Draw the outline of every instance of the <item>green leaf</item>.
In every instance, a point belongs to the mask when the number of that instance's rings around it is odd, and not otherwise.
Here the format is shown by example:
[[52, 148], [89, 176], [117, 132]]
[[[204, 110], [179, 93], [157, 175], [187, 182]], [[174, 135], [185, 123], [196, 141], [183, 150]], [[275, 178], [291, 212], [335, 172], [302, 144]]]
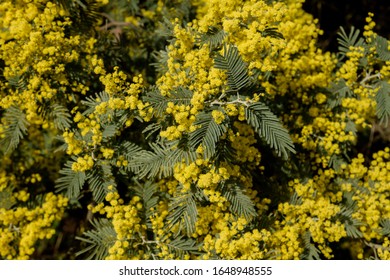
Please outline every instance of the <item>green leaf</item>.
[[133, 172], [137, 175], [137, 177], [141, 179], [145, 177], [152, 178], [158, 175], [160, 178], [162, 174], [169, 175], [170, 166], [166, 166], [169, 161], [169, 151], [163, 148], [156, 144], [152, 143], [150, 145], [154, 151], [149, 151], [143, 150], [137, 154], [137, 156], [130, 161], [129, 166]]
[[131, 161], [132, 160], [142, 151], [141, 147], [131, 142], [127, 141], [123, 141], [120, 145], [115, 146], [115, 151], [116, 157], [123, 156], [125, 157], [127, 161]]
[[70, 16], [74, 27], [80, 29], [79, 31], [86, 32], [91, 32], [90, 28], [101, 18], [100, 8], [100, 4], [96, 1], [74, 0], [57, 0], [53, 1], [58, 5], [61, 5], [67, 12]]
[[196, 149], [200, 145], [202, 145], [204, 152], [204, 157], [209, 159], [215, 155], [216, 151], [216, 145], [222, 135], [226, 132], [228, 127], [226, 122], [222, 122], [221, 124], [217, 124], [212, 116], [211, 112], [205, 113], [207, 112], [202, 112], [197, 115], [197, 119], [194, 123], [195, 126], [201, 126], [194, 131], [189, 134], [189, 144], [192, 149]]
[[223, 51], [222, 55], [218, 53], [214, 59], [214, 66], [219, 69], [226, 71], [227, 75], [227, 80], [228, 86], [230, 91], [238, 92], [242, 89], [246, 87], [250, 86], [250, 79], [248, 73], [247, 66], [239, 54], [238, 50], [236, 46], [229, 44], [231, 45], [224, 45]]
[[7, 186], [1, 190], [0, 191], [0, 209], [4, 209], [7, 210], [11, 209], [16, 203], [16, 200], [13, 194], [14, 187], [9, 185]]
[[28, 85], [28, 80], [26, 72], [25, 74], [13, 76], [7, 79], [10, 86], [17, 90], [22, 91], [26, 90]]
[[168, 247], [169, 252], [172, 253], [180, 259], [183, 259], [185, 254], [197, 254], [201, 253], [199, 252], [201, 245], [196, 240], [189, 238], [185, 238], [181, 236], [180, 236], [166, 244]]
[[159, 198], [156, 196], [157, 190], [158, 185], [150, 181], [148, 181], [141, 185], [138, 181], [136, 181], [136, 185], [134, 188], [135, 192], [142, 200], [143, 204], [143, 208], [145, 212], [145, 223], [149, 229], [152, 229], [152, 225], [151, 218], [154, 213], [153, 209], [157, 207], [158, 202]]
[[270, 27], [265, 29], [261, 32], [261, 33], [263, 37], [270, 37], [274, 38], [285, 39], [282, 33], [278, 32], [278, 28], [274, 27]]
[[384, 61], [390, 61], [390, 52], [388, 48], [389, 47], [388, 40], [385, 38], [381, 36], [377, 35], [375, 40], [377, 53], [379, 58]]
[[66, 129], [66, 128], [70, 128], [70, 126], [72, 122], [70, 112], [69, 114], [68, 109], [63, 106], [59, 104], [52, 104], [54, 105], [50, 106], [50, 111], [49, 115], [51, 119], [53, 119], [54, 126], [58, 129], [62, 131]]
[[197, 158], [196, 152], [194, 151], [188, 150], [187, 147], [180, 146], [180, 141], [174, 141], [173, 143], [172, 141], [172, 146], [173, 150], [172, 151], [169, 158], [170, 159], [168, 164], [171, 166], [171, 171], [173, 171], [173, 167], [178, 163], [183, 163], [183, 162], [187, 165], [188, 165], [192, 162], [194, 162]]
[[342, 207], [336, 217], [343, 223], [348, 236], [354, 238], [362, 238], [363, 236], [362, 232], [357, 228], [360, 226], [364, 224], [360, 221], [354, 218], [352, 218], [352, 214], [354, 213], [354, 208], [356, 207], [356, 203], [352, 203], [352, 204], [345, 206]]
[[95, 112], [95, 107], [103, 102], [107, 102], [110, 98], [109, 94], [107, 92], [103, 91], [101, 92], [96, 94], [96, 97], [87, 97], [86, 100], [81, 101], [82, 104], [87, 106], [89, 108], [85, 111], [84, 111], [83, 115], [89, 115]]
[[199, 41], [200, 45], [208, 44], [211, 51], [220, 48], [223, 42], [223, 41], [227, 34], [224, 30], [213, 26], [210, 26], [207, 32], [200, 35]]
[[166, 114], [165, 112], [167, 108], [168, 102], [172, 102], [176, 105], [190, 105], [193, 94], [190, 90], [180, 87], [179, 87], [171, 92], [169, 96], [164, 96], [160, 94], [159, 89], [155, 88], [148, 92], [144, 98], [144, 102], [149, 102], [154, 111], [154, 115], [157, 117], [162, 117]]
[[176, 164], [182, 162], [183, 160], [188, 163], [196, 159], [196, 153], [192, 151], [186, 151], [182, 149], [172, 146], [154, 143], [151, 143], [150, 145], [153, 151], [142, 150], [135, 155], [129, 162], [129, 167], [136, 175], [140, 179], [145, 178], [154, 178], [157, 176], [158, 178], [167, 177], [171, 176], [173, 173], [173, 169]]
[[175, 225], [179, 225], [178, 233], [183, 229], [185, 229], [187, 235], [190, 236], [195, 232], [195, 227], [197, 219], [198, 212], [196, 202], [196, 196], [193, 192], [189, 192], [173, 199], [169, 206], [169, 214], [167, 218], [169, 224], [167, 230], [168, 231], [174, 227]]
[[166, 47], [165, 50], [156, 51], [152, 53], [152, 56], [156, 62], [152, 63], [150, 64], [155, 67], [156, 71], [161, 74], [166, 73], [168, 70], [168, 64], [169, 54], [168, 47]]
[[3, 132], [4, 138], [0, 142], [1, 145], [4, 149], [5, 153], [10, 153], [15, 150], [21, 140], [27, 132], [28, 121], [26, 120], [26, 116], [23, 111], [19, 108], [15, 106], [12, 106], [6, 110], [4, 114], [4, 121], [5, 127]]
[[221, 192], [224, 197], [231, 203], [229, 207], [230, 211], [239, 217], [244, 216], [246, 220], [250, 221], [253, 218], [257, 216], [257, 213], [253, 202], [244, 192], [237, 182], [231, 183], [223, 183], [221, 186]]
[[102, 136], [104, 140], [106, 140], [115, 136], [117, 132], [117, 126], [114, 124], [110, 124], [106, 125], [103, 125], [103, 129]]
[[113, 174], [111, 170], [111, 166], [100, 161], [98, 161], [94, 164], [94, 168], [90, 171], [88, 171], [87, 176], [88, 184], [93, 196], [95, 202], [102, 202], [108, 192], [108, 186], [116, 186], [115, 180]]
[[302, 203], [302, 197], [298, 196], [299, 195], [295, 192], [294, 192], [290, 199], [290, 200], [289, 204], [294, 205], [301, 205]]
[[352, 91], [346, 83], [344, 79], [341, 79], [335, 83], [332, 83], [330, 88], [329, 89], [333, 94], [332, 93], [331, 98], [328, 99], [328, 104], [331, 109], [341, 105], [342, 100], [345, 98], [353, 95]]
[[381, 81], [376, 84], [376, 87], [379, 87], [379, 89], [377, 92], [375, 97], [377, 104], [376, 114], [379, 119], [380, 123], [385, 125], [386, 126], [388, 125], [390, 117], [390, 84], [385, 81]]
[[329, 167], [333, 168], [336, 171], [340, 171], [341, 169], [341, 165], [345, 163], [345, 161], [340, 155], [334, 154], [330, 157], [329, 163]]
[[142, 132], [142, 134], [145, 135], [145, 139], [149, 139], [153, 134], [162, 129], [162, 127], [161, 123], [150, 123]]
[[233, 165], [238, 163], [237, 162], [237, 152], [232, 145], [232, 142], [227, 138], [220, 139], [222, 138], [220, 138], [216, 146], [215, 153], [211, 159], [215, 164], [218, 167], [221, 162], [226, 162]]
[[346, 220], [344, 224], [347, 234], [348, 237], [357, 238], [355, 239], [362, 238], [363, 238], [363, 234], [362, 233], [358, 228], [362, 223], [358, 222], [358, 221], [354, 219], [352, 220]]
[[319, 249], [311, 242], [311, 236], [312, 238], [310, 231], [306, 231], [302, 239], [303, 239], [304, 251], [301, 256], [301, 259], [314, 260], [320, 260], [320, 256], [319, 254], [321, 253]]
[[338, 32], [339, 38], [337, 38], [337, 40], [339, 44], [339, 52], [343, 54], [344, 55], [349, 52], [350, 52], [350, 47], [353, 46], [363, 46], [364, 44], [364, 39], [360, 37], [359, 39], [360, 30], [356, 29], [352, 26], [349, 34], [348, 36], [343, 27], [340, 27], [340, 31]]
[[67, 161], [64, 168], [62, 168], [59, 172], [62, 176], [58, 179], [56, 180], [56, 184], [55, 186], [58, 192], [64, 191], [66, 192], [66, 196], [70, 199], [76, 199], [80, 196], [80, 192], [85, 182], [86, 178], [85, 172], [76, 172], [72, 170], [72, 165], [75, 161]]
[[247, 121], [257, 132], [261, 138], [263, 138], [271, 148], [275, 149], [279, 156], [282, 155], [286, 159], [288, 159], [288, 152], [295, 153], [294, 145], [288, 133], [287, 129], [284, 128], [279, 120], [270, 110], [267, 106], [259, 102], [257, 102], [245, 107], [245, 116]]
[[380, 224], [382, 228], [380, 232], [381, 234], [385, 236], [389, 236], [390, 238], [390, 219], [382, 219], [380, 222]]
[[75, 238], [90, 245], [76, 253], [76, 257], [77, 256], [88, 253], [87, 259], [92, 259], [103, 260], [108, 254], [109, 248], [113, 246], [117, 239], [117, 235], [115, 231], [111, 222], [107, 219], [97, 219], [90, 222], [95, 229], [88, 231], [83, 234], [86, 237], [77, 237]]
[[346, 124], [345, 131], [348, 132], [353, 132], [354, 136], [355, 134], [356, 136], [357, 130], [355, 122], [349, 119]]

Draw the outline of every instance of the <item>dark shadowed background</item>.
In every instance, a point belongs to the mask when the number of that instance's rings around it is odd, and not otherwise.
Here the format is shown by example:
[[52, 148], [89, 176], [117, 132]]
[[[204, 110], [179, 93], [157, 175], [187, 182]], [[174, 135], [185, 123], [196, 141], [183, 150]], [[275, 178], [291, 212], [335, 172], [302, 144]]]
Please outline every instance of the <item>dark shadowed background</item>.
[[314, 15], [314, 17], [319, 19], [320, 28], [324, 31], [324, 35], [320, 37], [320, 44], [322, 48], [331, 51], [337, 51], [337, 33], [341, 25], [346, 29], [347, 33], [352, 25], [353, 26], [363, 31], [365, 19], [369, 12], [374, 13], [374, 20], [377, 24], [374, 30], [380, 35], [389, 39], [390, 35], [390, 0], [306, 0], [304, 7], [306, 11]]

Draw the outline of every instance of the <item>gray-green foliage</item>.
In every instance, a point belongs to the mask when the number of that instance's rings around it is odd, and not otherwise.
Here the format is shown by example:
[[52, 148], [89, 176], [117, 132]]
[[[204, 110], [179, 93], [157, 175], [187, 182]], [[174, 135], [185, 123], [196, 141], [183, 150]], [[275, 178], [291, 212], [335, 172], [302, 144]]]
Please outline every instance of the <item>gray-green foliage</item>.
[[204, 152], [204, 158], [211, 158], [215, 155], [217, 144], [222, 135], [226, 133], [228, 126], [226, 121], [220, 124], [216, 123], [211, 113], [212, 112], [206, 112], [198, 114], [197, 119], [193, 124], [200, 127], [189, 135], [189, 142], [192, 149], [196, 149], [200, 145], [202, 145]]
[[275, 149], [279, 156], [281, 155], [287, 159], [290, 152], [295, 154], [294, 145], [291, 139], [287, 130], [281, 124], [279, 120], [270, 110], [267, 106], [259, 102], [255, 102], [257, 103], [252, 104], [245, 108], [245, 114], [247, 122], [257, 131], [260, 137], [264, 139], [270, 147]]
[[383, 123], [385, 127], [389, 124], [390, 114], [390, 84], [386, 81], [380, 81], [375, 85], [378, 89], [376, 93], [375, 99], [377, 103], [377, 108], [376, 113], [380, 121], [380, 123]]
[[19, 143], [21, 139], [23, 139], [27, 132], [28, 122], [27, 122], [25, 113], [19, 108], [15, 106], [12, 106], [6, 110], [4, 114], [4, 119], [7, 126], [5, 127], [3, 140], [2, 138], [0, 142], [2, 149], [5, 153], [10, 153], [15, 150]]
[[224, 45], [223, 51], [222, 55], [217, 52], [215, 59], [214, 58], [216, 68], [226, 71], [227, 75], [227, 87], [228, 85], [227, 91], [239, 92], [242, 89], [249, 86], [250, 80], [248, 74], [248, 70], [246, 65], [240, 56], [237, 48], [233, 45]]
[[76, 199], [78, 198], [86, 180], [86, 176], [85, 172], [76, 172], [72, 170], [72, 166], [75, 161], [74, 159], [66, 162], [64, 167], [60, 171], [60, 178], [57, 179], [56, 184], [57, 191], [61, 192], [65, 192], [67, 197], [71, 199]]
[[[365, 87], [376, 90], [375, 99], [377, 105], [376, 114], [380, 124], [387, 126], [390, 118], [390, 86], [386, 80], [384, 80], [380, 73], [374, 73], [376, 67], [368, 64], [366, 55], [374, 50], [378, 65], [388, 62], [390, 59], [390, 52], [388, 48], [388, 44], [387, 39], [381, 36], [377, 35], [371, 38], [369, 42], [365, 41], [363, 37], [360, 36], [360, 31], [352, 26], [349, 35], [341, 26], [338, 37], [339, 46], [340, 60], [343, 60], [351, 50], [351, 47], [363, 47], [365, 56], [359, 60], [359, 67], [362, 72], [366, 74], [360, 79], [360, 83]], [[338, 98], [333, 97], [333, 99], [329, 102], [332, 108], [340, 104], [342, 99], [352, 94], [350, 87], [345, 84], [345, 81], [341, 80], [332, 87], [331, 86], [331, 91], [338, 94]]]
[[93, 259], [102, 260], [106, 257], [108, 253], [108, 249], [113, 246], [117, 239], [117, 235], [114, 229], [110, 220], [106, 219], [93, 219], [90, 224], [95, 228], [84, 233], [84, 237], [77, 237], [77, 239], [84, 242], [89, 245], [83, 249], [78, 252], [77, 251], [77, 255], [86, 254], [87, 252], [87, 259]]
[[[228, 116], [224, 106], [229, 103], [244, 107], [245, 118], [243, 122], [250, 126], [265, 143], [265, 147], [276, 152], [275, 156], [281, 156], [286, 160], [295, 150], [291, 138], [279, 119], [265, 103], [245, 101], [240, 96], [250, 97], [257, 82], [255, 77], [249, 76], [247, 65], [241, 57], [237, 48], [233, 45], [223, 44], [223, 52], [219, 53], [225, 33], [216, 29], [212, 29], [201, 37], [199, 44], [209, 43], [210, 53], [214, 58], [214, 67], [226, 72], [227, 82], [224, 88], [225, 93], [218, 99], [205, 99], [205, 109], [197, 115], [193, 125], [195, 129], [190, 132], [184, 132], [180, 140], [168, 140], [160, 137], [159, 132], [171, 125], [173, 120], [166, 112], [169, 103], [180, 106], [190, 106], [193, 95], [191, 90], [181, 87], [174, 89], [167, 95], [162, 95], [156, 86], [144, 92], [143, 99], [153, 110], [153, 120], [144, 126], [145, 141], [143, 145], [137, 145], [127, 139], [120, 138], [121, 131], [120, 127], [116, 127], [113, 119], [120, 120], [126, 112], [122, 110], [112, 110], [100, 116], [102, 122], [105, 126], [103, 141], [109, 143], [116, 140], [114, 157], [109, 161], [95, 157], [94, 170], [85, 173], [71, 171], [71, 162], [61, 171], [62, 177], [57, 180], [57, 187], [60, 191], [67, 190], [68, 196], [73, 197], [80, 195], [83, 184], [87, 185], [95, 201], [99, 202], [103, 200], [109, 186], [118, 186], [120, 178], [128, 183], [135, 194], [141, 198], [145, 210], [141, 215], [149, 230], [152, 230], [151, 218], [160, 199], [169, 199], [169, 214], [167, 218], [166, 237], [161, 242], [167, 246], [168, 250], [180, 255], [186, 252], [196, 253], [200, 246], [195, 239], [190, 238], [195, 231], [195, 226], [198, 219], [198, 206], [210, 204], [202, 189], [193, 183], [184, 193], [180, 184], [176, 193], [169, 195], [159, 193], [152, 181], [172, 178], [175, 166], [182, 163], [191, 164], [199, 157], [197, 150], [201, 145], [203, 151], [201, 157], [205, 160], [211, 160], [216, 166], [222, 163], [234, 164], [236, 151], [227, 139], [228, 130], [235, 130], [233, 124], [235, 120]], [[241, 181], [221, 181], [216, 188], [226, 200], [234, 217], [243, 217], [255, 223], [258, 218], [256, 206], [243, 187]], [[82, 241], [91, 243], [82, 253], [93, 252], [92, 256], [101, 258], [106, 254], [100, 242], [111, 237], [107, 222], [95, 223], [96, 229], [87, 233]], [[102, 92], [95, 97], [88, 97], [83, 103], [86, 107], [84, 117], [93, 114], [97, 105], [109, 100], [109, 94]], [[152, 258], [156, 258], [159, 251], [157, 242], [141, 240], [139, 241]], [[115, 168], [115, 162], [122, 156], [128, 161], [126, 167]], [[223, 113], [224, 120], [217, 123], [213, 116], [213, 110]], [[275, 36], [275, 30], [268, 30], [267, 36]], [[88, 136], [78, 136], [80, 140], [88, 141]], [[172, 239], [168, 238], [173, 229], [175, 233]], [[104, 228], [102, 235], [98, 232]]]

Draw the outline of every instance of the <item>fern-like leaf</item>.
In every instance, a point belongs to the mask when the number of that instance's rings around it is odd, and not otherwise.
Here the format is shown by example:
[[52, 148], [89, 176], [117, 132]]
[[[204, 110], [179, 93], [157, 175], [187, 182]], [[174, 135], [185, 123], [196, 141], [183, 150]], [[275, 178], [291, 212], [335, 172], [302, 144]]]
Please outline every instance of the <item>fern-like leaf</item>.
[[65, 164], [64, 168], [62, 168], [59, 172], [62, 176], [58, 179], [56, 180], [56, 184], [55, 186], [57, 190], [57, 191], [62, 192], [60, 191], [65, 191], [66, 195], [69, 199], [77, 199], [84, 184], [86, 179], [86, 175], [85, 172], [76, 172], [72, 170], [72, 165], [75, 161], [67, 161]]
[[301, 259], [314, 260], [320, 260], [320, 251], [311, 241], [311, 233], [308, 231], [306, 231], [302, 239], [303, 239], [304, 251], [301, 256]]
[[231, 183], [222, 183], [221, 188], [221, 192], [224, 197], [229, 201], [230, 205], [229, 207], [230, 211], [239, 217], [244, 216], [248, 221], [257, 216], [257, 213], [253, 201], [247, 196], [239, 185], [235, 182]]
[[152, 53], [152, 56], [155, 61], [156, 62], [152, 63], [150, 64], [155, 67], [156, 71], [161, 74], [166, 73], [168, 70], [168, 66], [169, 52], [167, 46], [165, 50], [156, 51]]
[[28, 79], [26, 78], [27, 74], [25, 72], [25, 74], [13, 76], [9, 78], [8, 77], [8, 82], [10, 86], [17, 90], [22, 91], [26, 90], [28, 85]]
[[120, 156], [124, 156], [128, 162], [134, 159], [142, 150], [139, 146], [131, 142], [127, 141], [123, 141], [120, 145], [115, 146], [115, 150], [116, 158]]
[[183, 162], [188, 165], [189, 164], [197, 159], [196, 152], [191, 150], [186, 149], [186, 147], [182, 147], [180, 143], [179, 142], [181, 141], [176, 141], [172, 143], [172, 147], [176, 147], [176, 142], [178, 146], [172, 150], [172, 152], [170, 156], [169, 166], [174, 167], [177, 163], [181, 163]]
[[99, 10], [100, 6], [98, 2], [91, 0], [57, 0], [53, 1], [58, 5], [61, 5], [67, 12], [70, 16], [73, 22], [77, 27], [81, 31], [86, 32], [90, 32], [90, 28], [98, 21], [101, 16], [101, 14]]
[[11, 207], [15, 205], [17, 201], [16, 200], [13, 194], [14, 187], [12, 186], [8, 186], [1, 190], [0, 191], [0, 209], [4, 209], [7, 210], [11, 209]]
[[96, 94], [96, 97], [87, 97], [85, 101], [84, 99], [81, 103], [86, 106], [88, 107], [86, 111], [84, 111], [83, 115], [88, 115], [92, 114], [95, 110], [95, 107], [103, 102], [104, 102], [108, 101], [110, 97], [108, 93], [104, 91], [101, 92]]
[[187, 235], [190, 236], [195, 232], [195, 226], [197, 219], [198, 212], [194, 193], [189, 193], [185, 194], [178, 197], [173, 200], [169, 207], [169, 214], [167, 218], [169, 225], [168, 230], [169, 230], [176, 225], [180, 225], [179, 226], [178, 234], [182, 229], [185, 229]]
[[104, 140], [106, 140], [115, 136], [118, 130], [116, 125], [114, 124], [106, 124], [108, 125], [103, 125], [103, 129], [102, 136]]
[[171, 92], [169, 96], [165, 96], [161, 95], [159, 91], [155, 88], [148, 92], [147, 92], [145, 98], [144, 96], [144, 101], [150, 103], [150, 106], [153, 108], [155, 117], [160, 117], [164, 116], [167, 108], [168, 102], [172, 102], [176, 105], [190, 105], [191, 100], [193, 95], [191, 91], [182, 87], [179, 87]]
[[87, 180], [94, 199], [98, 203], [103, 201], [105, 197], [108, 192], [108, 186], [115, 186], [116, 184], [111, 170], [111, 166], [98, 161], [94, 165], [94, 169], [87, 173]]
[[109, 248], [113, 246], [116, 241], [117, 237], [116, 233], [111, 222], [107, 219], [97, 219], [90, 222], [95, 229], [88, 231], [83, 234], [86, 237], [75, 237], [79, 240], [89, 244], [86, 248], [83, 249], [76, 253], [76, 257], [77, 256], [88, 253], [87, 259], [92, 259], [103, 260], [108, 254]]
[[347, 235], [348, 236], [354, 238], [362, 238], [363, 236], [362, 232], [358, 229], [358, 227], [364, 224], [360, 221], [354, 218], [352, 218], [352, 214], [354, 213], [354, 209], [356, 206], [355, 202], [351, 204], [343, 207], [342, 207], [336, 217], [337, 218], [342, 222], [344, 223], [345, 228]]
[[162, 124], [160, 123], [150, 123], [142, 132], [142, 134], [145, 135], [145, 139], [149, 139], [153, 134], [161, 130], [162, 128]]
[[214, 60], [214, 66], [219, 69], [226, 71], [227, 75], [227, 80], [228, 86], [230, 91], [238, 92], [242, 89], [246, 87], [250, 86], [250, 79], [248, 73], [247, 66], [239, 54], [238, 50], [236, 46], [229, 44], [231, 45], [224, 45], [223, 54], [217, 54]]
[[388, 40], [385, 38], [381, 36], [377, 35], [375, 40], [377, 53], [379, 58], [384, 61], [390, 61], [390, 54]]
[[198, 114], [197, 119], [194, 123], [195, 126], [200, 126], [199, 128], [189, 134], [189, 144], [192, 149], [196, 148], [200, 145], [202, 145], [204, 152], [204, 158], [210, 158], [214, 156], [216, 152], [216, 145], [220, 138], [227, 130], [227, 126], [226, 122], [222, 122], [221, 124], [217, 124], [214, 119], [211, 113], [210, 112], [206, 113], [202, 113]]
[[284, 39], [284, 38], [283, 34], [278, 31], [278, 28], [274, 27], [271, 27], [264, 29], [261, 33], [263, 37], [270, 37], [275, 38]]
[[390, 85], [387, 81], [381, 81], [376, 84], [376, 86], [380, 88], [377, 92], [375, 97], [377, 104], [376, 114], [379, 119], [380, 123], [385, 125], [386, 126], [388, 125], [390, 117]]
[[174, 147], [170, 146], [165, 146], [161, 144], [151, 143], [150, 145], [153, 151], [143, 150], [139, 152], [130, 160], [129, 164], [129, 168], [141, 179], [145, 177], [148, 178], [152, 178], [157, 176], [158, 178], [167, 177], [171, 176], [173, 173], [173, 169], [176, 163], [181, 163], [183, 160], [188, 163], [196, 159], [196, 153], [192, 151], [186, 151], [179, 148]]
[[344, 55], [350, 51], [350, 47], [353, 46], [363, 46], [364, 44], [364, 39], [360, 37], [359, 39], [360, 31], [361, 30], [356, 29], [352, 26], [349, 34], [348, 36], [343, 27], [340, 27], [340, 31], [338, 32], [339, 38], [337, 38], [337, 40], [339, 44], [339, 52]]
[[3, 148], [5, 153], [11, 153], [18, 145], [20, 141], [24, 136], [27, 132], [28, 121], [26, 120], [26, 116], [24, 112], [19, 108], [15, 106], [12, 106], [6, 110], [4, 114], [5, 128], [3, 132], [4, 136], [0, 143]]
[[227, 33], [223, 30], [213, 26], [210, 26], [207, 32], [200, 35], [199, 41], [200, 45], [208, 44], [211, 51], [220, 48]]
[[333, 96], [328, 100], [328, 104], [331, 109], [340, 106], [343, 99], [344, 98], [348, 97], [353, 95], [353, 93], [349, 86], [348, 86], [343, 78], [336, 83], [332, 83], [330, 88], [328, 89], [334, 94], [330, 95]]
[[354, 219], [352, 220], [346, 220], [344, 224], [346, 230], [347, 236], [358, 239], [359, 238], [363, 238], [363, 234], [362, 233], [357, 227], [363, 224], [359, 222], [358, 221]]
[[345, 161], [342, 157], [342, 156], [335, 154], [334, 154], [330, 157], [329, 162], [329, 166], [335, 170], [338, 171], [340, 171], [341, 167], [345, 162]]
[[157, 190], [157, 185], [151, 181], [147, 181], [147, 182], [141, 185], [138, 181], [136, 181], [136, 185], [134, 188], [136, 194], [142, 199], [145, 219], [145, 223], [149, 229], [152, 229], [152, 225], [151, 218], [153, 214], [153, 210], [151, 210], [158, 206], [157, 205], [158, 201], [158, 197], [156, 196]]
[[163, 148], [157, 144], [151, 143], [150, 145], [154, 151], [149, 151], [143, 150], [137, 154], [137, 155], [129, 164], [129, 166], [134, 173], [138, 175], [136, 176], [141, 179], [145, 177], [152, 178], [158, 175], [160, 178], [164, 173], [164, 176], [169, 174], [168, 170], [171, 169], [166, 165], [169, 161], [169, 151]]
[[166, 244], [170, 253], [172, 253], [180, 259], [183, 259], [185, 254], [199, 254], [201, 244], [198, 244], [196, 240], [189, 238], [185, 238], [181, 236], [180, 236]]
[[301, 197], [295, 192], [294, 192], [290, 199], [290, 200], [289, 204], [294, 205], [301, 205], [302, 203], [302, 197]]
[[245, 108], [245, 116], [247, 121], [257, 132], [261, 138], [263, 138], [271, 148], [275, 149], [279, 156], [282, 155], [286, 160], [288, 157], [288, 152], [295, 153], [294, 145], [288, 133], [287, 129], [284, 128], [279, 120], [270, 110], [267, 106], [259, 102], [257, 102], [250, 105]]
[[70, 127], [72, 121], [71, 120], [71, 116], [68, 111], [68, 109], [63, 106], [59, 104], [55, 104], [49, 107], [51, 108], [49, 115], [53, 120], [54, 126], [58, 129], [62, 131]]
[[380, 222], [380, 224], [382, 228], [380, 232], [381, 234], [385, 236], [389, 236], [390, 238], [390, 219], [382, 219]]
[[216, 163], [214, 164], [218, 167], [221, 162], [227, 162], [231, 164], [236, 164], [237, 162], [237, 152], [232, 145], [231, 141], [225, 138], [223, 139], [220, 138], [216, 145], [216, 148], [214, 156], [212, 157], [212, 161]]

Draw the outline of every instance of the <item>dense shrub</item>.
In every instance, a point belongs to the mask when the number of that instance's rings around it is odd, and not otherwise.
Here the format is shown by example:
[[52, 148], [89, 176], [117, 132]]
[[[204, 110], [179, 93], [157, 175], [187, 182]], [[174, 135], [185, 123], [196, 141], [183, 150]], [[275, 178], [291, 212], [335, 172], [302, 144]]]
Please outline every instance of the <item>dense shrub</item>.
[[201, 1], [74, 0], [70, 1], [18, 0], [0, 3], [0, 156], [0, 259], [54, 258], [141, 259], [273, 259], [390, 258], [390, 150], [388, 146], [390, 107], [390, 49], [387, 39], [375, 33], [373, 14], [368, 14], [363, 32], [353, 28], [339, 31], [337, 53], [324, 52], [318, 46], [318, 21], [302, 9], [302, 0], [270, 1], [209, 0]]

